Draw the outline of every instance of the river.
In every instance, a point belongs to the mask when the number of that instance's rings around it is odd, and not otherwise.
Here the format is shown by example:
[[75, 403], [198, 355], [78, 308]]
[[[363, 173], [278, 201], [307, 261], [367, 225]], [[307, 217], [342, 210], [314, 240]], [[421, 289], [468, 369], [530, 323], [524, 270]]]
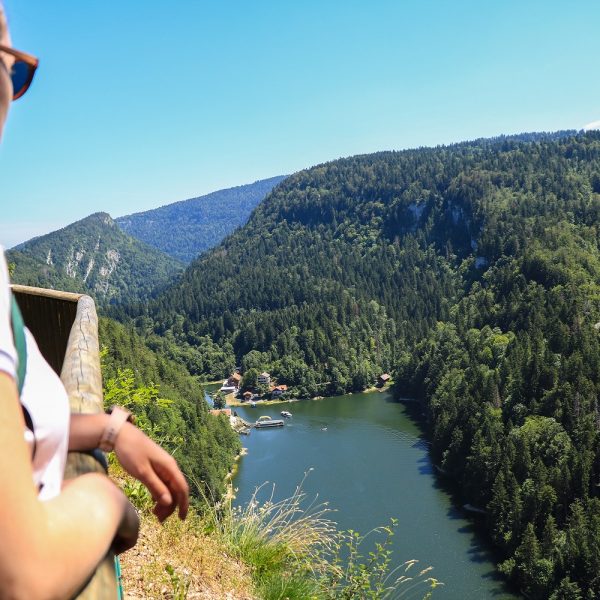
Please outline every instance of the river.
[[[395, 565], [410, 559], [418, 559], [420, 567], [433, 566], [432, 575], [444, 583], [444, 587], [436, 589], [433, 598], [456, 600], [513, 600], [519, 597], [509, 592], [495, 569], [493, 558], [462, 509], [454, 507], [449, 496], [438, 484], [427, 451], [427, 445], [418, 426], [410, 417], [402, 404], [392, 402], [388, 392], [348, 395], [320, 400], [236, 408], [238, 414], [250, 422], [265, 414], [277, 417], [282, 409], [294, 413], [284, 428], [255, 430], [241, 439], [248, 452], [240, 461], [233, 485], [238, 489], [236, 502], [245, 503], [257, 487], [266, 481], [274, 483], [276, 500], [289, 496], [307, 473], [303, 488], [310, 499], [318, 495], [319, 501], [326, 501], [337, 510], [332, 516], [341, 529], [352, 529], [365, 533], [374, 527], [388, 524], [392, 516], [398, 520], [393, 546]], [[422, 598], [422, 590], [405, 598]]]

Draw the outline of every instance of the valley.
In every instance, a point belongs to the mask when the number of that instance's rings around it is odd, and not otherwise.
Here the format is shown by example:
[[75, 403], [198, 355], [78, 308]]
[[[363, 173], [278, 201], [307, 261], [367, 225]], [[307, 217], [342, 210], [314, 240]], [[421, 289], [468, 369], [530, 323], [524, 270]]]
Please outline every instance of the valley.
[[[251, 421], [261, 414], [279, 415], [279, 410], [286, 409], [294, 413], [282, 429], [255, 430], [241, 439], [249, 453], [240, 460], [233, 484], [237, 491], [236, 502], [242, 505], [250, 501], [256, 487], [262, 486], [259, 498], [269, 497], [274, 488], [274, 501], [290, 496], [299, 483], [307, 496], [306, 505], [313, 501], [326, 502], [332, 511], [331, 516], [342, 528], [366, 532], [388, 523], [392, 517], [398, 520], [393, 541], [392, 569], [411, 559], [419, 560], [416, 571], [433, 565], [432, 575], [444, 583], [433, 596], [443, 598], [514, 600], [518, 596], [511, 593], [495, 570], [494, 557], [463, 508], [453, 505], [453, 500], [438, 482], [428, 454], [428, 444], [420, 428], [401, 404], [394, 402], [387, 392], [331, 397], [320, 401], [284, 403], [271, 407], [263, 405], [235, 409], [246, 420]], [[406, 596], [418, 600], [424, 596], [424, 588], [418, 587]], [[364, 553], [373, 548], [367, 541]]]
[[[250, 214], [247, 223], [189, 262], [157, 273], [123, 272], [124, 252], [99, 269], [113, 280], [121, 277], [128, 291], [104, 303], [102, 283], [92, 288], [107, 315], [120, 321], [138, 343], [191, 376], [187, 389], [193, 395], [193, 378], [215, 381], [239, 372], [242, 391], [257, 393], [257, 375], [268, 373], [289, 398], [354, 396], [373, 385], [381, 374], [393, 374], [392, 398], [412, 397], [422, 414], [427, 457], [453, 484], [457, 503], [486, 512], [477, 517], [503, 576], [530, 598], [555, 600], [600, 595], [600, 543], [600, 409], [597, 402], [600, 390], [600, 234], [600, 133], [564, 131], [476, 140], [448, 146], [354, 156], [309, 168], [280, 180]], [[10, 256], [17, 281], [29, 261], [39, 261], [48, 275], [60, 252], [41, 237], [27, 244], [40, 249], [35, 257], [18, 248]], [[89, 268], [90, 240], [82, 251], [66, 243], [66, 281], [90, 281], [101, 254]], [[235, 445], [228, 440], [228, 451], [218, 458], [219, 469], [205, 463], [215, 483]], [[396, 486], [384, 498], [401, 511], [405, 491]], [[403, 464], [403, 451], [389, 448], [389, 471]], [[368, 502], [378, 500], [374, 484], [353, 494]], [[251, 453], [243, 459], [239, 477], [256, 461]], [[256, 474], [244, 486], [244, 495], [262, 476]], [[302, 451], [298, 447], [281, 451], [290, 459]], [[337, 446], [324, 450], [325, 455], [337, 453]], [[393, 438], [395, 425], [383, 428]], [[153, 257], [152, 268], [163, 264]]]

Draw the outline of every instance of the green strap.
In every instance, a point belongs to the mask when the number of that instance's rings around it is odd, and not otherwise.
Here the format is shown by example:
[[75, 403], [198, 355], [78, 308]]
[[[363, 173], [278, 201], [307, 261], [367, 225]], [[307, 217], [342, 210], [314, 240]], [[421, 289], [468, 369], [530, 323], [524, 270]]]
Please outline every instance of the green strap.
[[19, 395], [20, 396], [23, 387], [27, 365], [27, 351], [25, 335], [25, 326], [21, 312], [14, 296], [11, 293], [11, 308], [12, 326], [14, 341], [18, 357], [17, 380]]
[[123, 600], [124, 596], [124, 592], [122, 582], [122, 575], [120, 563], [118, 555], [114, 556], [115, 571], [116, 575], [117, 585], [118, 600]]

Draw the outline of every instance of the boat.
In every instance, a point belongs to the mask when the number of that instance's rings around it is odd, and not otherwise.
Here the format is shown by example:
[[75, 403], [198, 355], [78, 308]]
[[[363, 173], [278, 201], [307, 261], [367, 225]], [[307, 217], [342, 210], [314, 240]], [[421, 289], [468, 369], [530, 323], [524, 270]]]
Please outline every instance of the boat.
[[256, 405], [257, 405], [255, 401], [251, 400], [249, 403], [250, 407], [256, 407]]
[[292, 413], [288, 411], [284, 410], [280, 413], [282, 417], [289, 418], [293, 417], [292, 416]]
[[255, 423], [255, 427], [258, 428], [279, 427], [284, 425], [284, 421], [280, 419], [273, 419], [269, 416], [264, 415], [260, 417]]

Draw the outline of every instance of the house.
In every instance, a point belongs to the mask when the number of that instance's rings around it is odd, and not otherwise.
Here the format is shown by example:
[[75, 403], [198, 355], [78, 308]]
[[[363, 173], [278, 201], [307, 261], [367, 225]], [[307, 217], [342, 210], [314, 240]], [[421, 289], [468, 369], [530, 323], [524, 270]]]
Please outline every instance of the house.
[[288, 387], [287, 385], [279, 385], [274, 387], [271, 391], [271, 398], [275, 398], [279, 397], [287, 391]]
[[243, 400], [241, 401], [248, 401], [252, 399], [253, 395], [253, 393], [249, 391], [247, 391], [243, 393]]
[[258, 376], [257, 380], [259, 384], [266, 385], [270, 385], [271, 377], [269, 373], [265, 372], [263, 372]]
[[378, 387], [382, 387], [391, 380], [391, 376], [389, 374], [385, 373], [381, 375], [380, 375], [378, 379], [377, 385]]
[[239, 388], [239, 385], [241, 381], [241, 375], [238, 373], [233, 373], [228, 379], [226, 384], [230, 387]]

